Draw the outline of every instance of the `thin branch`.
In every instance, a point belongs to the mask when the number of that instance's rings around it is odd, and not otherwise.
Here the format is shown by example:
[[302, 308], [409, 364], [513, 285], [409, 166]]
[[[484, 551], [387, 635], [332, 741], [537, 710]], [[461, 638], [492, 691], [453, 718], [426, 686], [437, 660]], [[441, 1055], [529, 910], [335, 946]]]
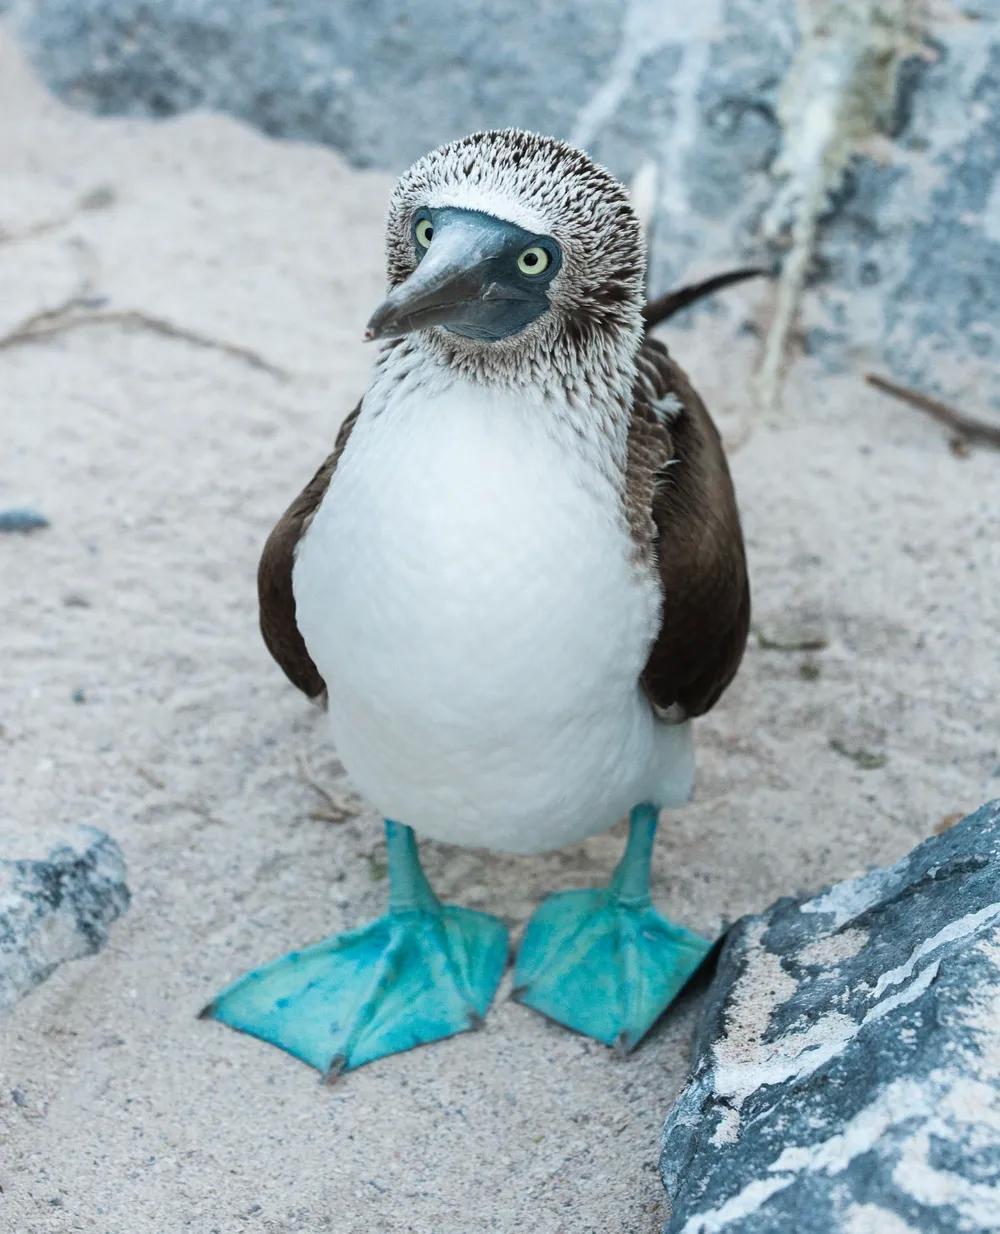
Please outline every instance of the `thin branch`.
[[116, 197], [114, 189], [108, 185], [98, 185], [80, 198], [71, 209], [59, 215], [37, 221], [16, 232], [6, 232], [0, 229], [0, 244], [17, 244], [57, 230], [72, 222], [79, 217], [81, 213], [103, 210], [114, 204]]
[[39, 334], [45, 335], [53, 324], [66, 321], [71, 313], [77, 310], [93, 309], [102, 305], [105, 300], [78, 293], [68, 298], [52, 308], [39, 310], [25, 318], [8, 333], [0, 338], [0, 348], [14, 346]]
[[25, 318], [7, 334], [0, 337], [0, 350], [94, 324], [114, 324], [141, 327], [163, 336], [181, 340], [202, 348], [221, 352], [242, 361], [251, 367], [282, 381], [289, 380], [290, 373], [267, 360], [251, 348], [210, 337], [138, 310], [82, 311], [95, 303], [94, 298], [74, 296], [54, 308], [42, 310]]
[[13, 232], [0, 230], [0, 245], [15, 244], [47, 234], [64, 226], [71, 221], [74, 215], [62, 215], [46, 220], [41, 220], [28, 225], [21, 231]]
[[978, 441], [1000, 448], [1000, 426], [970, 417], [941, 401], [919, 392], [897, 384], [876, 374], [868, 373], [865, 377], [866, 382], [875, 388], [923, 411], [942, 424], [969, 441]]
[[318, 781], [305, 754], [299, 754], [298, 761], [301, 778], [326, 803], [327, 809], [310, 812], [310, 817], [316, 820], [342, 823], [357, 815], [361, 807], [360, 799], [350, 792], [340, 796], [332, 793]]

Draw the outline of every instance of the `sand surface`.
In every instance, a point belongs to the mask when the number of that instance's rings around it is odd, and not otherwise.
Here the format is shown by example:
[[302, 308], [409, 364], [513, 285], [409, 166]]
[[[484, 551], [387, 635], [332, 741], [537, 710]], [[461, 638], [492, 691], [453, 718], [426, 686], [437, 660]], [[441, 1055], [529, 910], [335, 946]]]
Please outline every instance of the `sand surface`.
[[[8, 43], [0, 43], [0, 336], [78, 296], [111, 319], [0, 347], [0, 506], [32, 504], [51, 518], [50, 530], [0, 541], [2, 818], [27, 833], [47, 820], [87, 821], [112, 832], [126, 851], [135, 903], [100, 956], [66, 966], [17, 1006], [0, 1031], [0, 1228], [20, 1233], [179, 1234], [530, 1231], [534, 1234], [654, 1234], [667, 1208], [656, 1170], [659, 1127], [686, 1069], [697, 1004], [689, 998], [627, 1062], [507, 1001], [508, 978], [483, 1031], [380, 1062], [323, 1089], [312, 1071], [274, 1049], [194, 1017], [209, 996], [248, 965], [380, 913], [386, 888], [380, 825], [369, 809], [336, 824], [320, 791], [347, 793], [322, 723], [271, 664], [257, 634], [253, 575], [260, 544], [278, 513], [318, 463], [363, 387], [371, 356], [359, 336], [381, 288], [382, 218], [390, 177], [351, 171], [324, 149], [275, 143], [227, 119], [200, 115], [160, 124], [81, 117], [46, 97]], [[774, 899], [900, 856], [952, 814], [997, 794], [997, 457], [983, 450], [958, 459], [935, 424], [865, 389], [856, 373], [832, 377], [803, 361], [789, 382], [784, 420], [756, 427], [732, 460], [746, 523], [759, 630], [772, 642], [825, 641], [823, 650], [770, 650], [754, 639], [737, 683], [700, 729], [698, 801], [666, 821], [655, 858], [655, 893], [665, 910], [705, 933]], [[602, 881], [620, 850], [621, 830], [561, 853], [522, 859], [425, 845], [426, 868], [442, 896], [504, 916], [516, 934], [546, 891]], [[732, 437], [742, 434], [757, 343], [739, 322], [765, 320], [769, 291], [756, 287], [668, 335]], [[172, 336], [162, 324], [232, 349]]]

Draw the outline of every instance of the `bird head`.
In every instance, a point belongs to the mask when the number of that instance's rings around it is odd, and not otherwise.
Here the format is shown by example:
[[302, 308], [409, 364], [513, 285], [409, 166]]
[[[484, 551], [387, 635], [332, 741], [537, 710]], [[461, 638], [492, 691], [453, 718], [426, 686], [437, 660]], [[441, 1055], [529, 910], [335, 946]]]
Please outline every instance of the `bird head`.
[[584, 153], [560, 141], [517, 130], [481, 132], [447, 144], [420, 159], [398, 181], [390, 202], [387, 225], [388, 294], [368, 323], [367, 339], [392, 338], [416, 332], [420, 341], [453, 360], [465, 361], [487, 371], [522, 362], [527, 352], [557, 364], [583, 360], [583, 353], [611, 346], [633, 352], [641, 338], [645, 255], [641, 230], [624, 187]]

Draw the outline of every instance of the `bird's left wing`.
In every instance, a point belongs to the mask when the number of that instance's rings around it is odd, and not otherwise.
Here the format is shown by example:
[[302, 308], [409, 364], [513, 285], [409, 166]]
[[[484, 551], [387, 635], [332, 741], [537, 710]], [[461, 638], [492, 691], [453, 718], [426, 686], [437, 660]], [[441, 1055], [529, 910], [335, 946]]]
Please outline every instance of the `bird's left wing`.
[[702, 401], [661, 342], [647, 337], [640, 350], [630, 425], [627, 494], [628, 518], [641, 554], [658, 570], [662, 594], [661, 625], [640, 680], [658, 713], [671, 720], [702, 714], [712, 707], [735, 675], [744, 651], [749, 627], [750, 597], [744, 547], [735, 496], [720, 437]]
[[258, 568], [258, 589], [260, 628], [268, 650], [291, 682], [311, 698], [317, 698], [325, 694], [326, 686], [307, 649], [297, 625], [292, 577], [297, 547], [326, 492], [360, 411], [360, 403], [342, 423], [332, 452], [278, 521], [266, 542]]

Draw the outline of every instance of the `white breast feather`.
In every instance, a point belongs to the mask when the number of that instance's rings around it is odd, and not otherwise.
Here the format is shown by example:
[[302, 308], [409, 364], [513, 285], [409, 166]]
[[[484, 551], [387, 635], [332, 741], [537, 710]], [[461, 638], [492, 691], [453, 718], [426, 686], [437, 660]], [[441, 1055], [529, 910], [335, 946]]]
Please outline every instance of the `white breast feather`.
[[555, 848], [609, 827], [640, 799], [675, 805], [690, 793], [692, 758], [689, 726], [659, 724], [637, 682], [659, 623], [659, 590], [635, 565], [618, 495], [569, 438], [560, 441], [554, 409], [522, 391], [500, 390], [445, 376], [437, 369], [415, 374], [411, 358], [406, 381], [387, 375], [373, 385], [327, 494], [299, 548], [294, 580], [298, 625], [328, 687], [332, 728], [341, 759], [355, 783], [383, 813], [445, 842], [518, 851]]

